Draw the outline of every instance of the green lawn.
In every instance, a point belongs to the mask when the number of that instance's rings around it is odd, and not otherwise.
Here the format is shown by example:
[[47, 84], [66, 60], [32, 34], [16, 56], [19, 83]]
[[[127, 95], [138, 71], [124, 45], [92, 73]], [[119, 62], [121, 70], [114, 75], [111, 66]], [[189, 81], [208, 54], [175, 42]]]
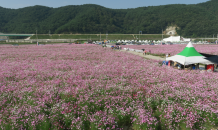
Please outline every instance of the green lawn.
[[[107, 34], [101, 34], [101, 40], [107, 39], [114, 40], [132, 40], [136, 39], [141, 40], [160, 40], [162, 39], [162, 35], [160, 34], [149, 34], [145, 35], [145, 34], [139, 36], [139, 34], [111, 34], [105, 35]], [[32, 36], [31, 39], [37, 39], [38, 36], [38, 39], [75, 39], [92, 40], [100, 40], [100, 34], [56, 34], [50, 35], [41, 34], [37, 35], [37, 38], [36, 35]], [[163, 35], [163, 38], [165, 38], [169, 37], [169, 35]]]
[[[19, 45], [21, 45], [34, 44], [36, 45], [36, 43], [16, 43], [8, 42], [10, 43], [6, 42], [2, 43], [4, 42], [0, 42], [0, 45], [6, 44], [9, 45], [16, 45], [14, 46]], [[39, 44], [56, 44], [53, 42], [51, 43], [39, 42]], [[60, 43], [59, 41], [58, 43]]]

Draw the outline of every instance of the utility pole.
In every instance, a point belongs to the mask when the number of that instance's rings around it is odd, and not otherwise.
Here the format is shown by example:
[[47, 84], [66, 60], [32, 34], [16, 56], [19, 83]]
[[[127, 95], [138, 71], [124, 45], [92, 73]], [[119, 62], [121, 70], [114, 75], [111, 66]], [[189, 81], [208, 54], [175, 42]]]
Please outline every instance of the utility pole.
[[37, 34], [37, 30], [36, 28], [36, 32], [37, 44], [38, 46], [38, 38]]
[[213, 43], [214, 41], [214, 33], [213, 35]]
[[205, 37], [205, 44], [206, 42], [206, 35]]
[[139, 31], [139, 39], [140, 41], [140, 36], [142, 33], [142, 31]]
[[100, 42], [101, 40], [101, 31], [100, 33]]
[[163, 39], [163, 28], [162, 30], [162, 41]]
[[38, 42], [37, 30], [36, 28], [36, 36]]
[[140, 39], [140, 30], [139, 32], [139, 41]]

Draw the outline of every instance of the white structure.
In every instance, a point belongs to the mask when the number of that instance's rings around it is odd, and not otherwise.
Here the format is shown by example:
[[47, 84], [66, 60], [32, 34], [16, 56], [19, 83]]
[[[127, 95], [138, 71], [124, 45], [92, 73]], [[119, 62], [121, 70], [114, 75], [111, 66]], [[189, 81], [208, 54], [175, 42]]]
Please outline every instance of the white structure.
[[185, 47], [183, 51], [182, 51], [176, 55], [166, 58], [167, 61], [175, 61], [181, 64], [186, 65], [199, 63], [206, 64], [213, 64], [212, 62], [205, 59], [206, 57], [197, 52], [195, 48], [194, 47], [191, 42], [189, 42], [186, 47]]
[[162, 41], [169, 42], [179, 42], [184, 41], [185, 42], [189, 42], [192, 40], [178, 36], [171, 36], [167, 38], [162, 39], [164, 40]]
[[191, 40], [192, 39], [184, 38], [182, 36], [182, 40], [180, 41], [190, 42]]

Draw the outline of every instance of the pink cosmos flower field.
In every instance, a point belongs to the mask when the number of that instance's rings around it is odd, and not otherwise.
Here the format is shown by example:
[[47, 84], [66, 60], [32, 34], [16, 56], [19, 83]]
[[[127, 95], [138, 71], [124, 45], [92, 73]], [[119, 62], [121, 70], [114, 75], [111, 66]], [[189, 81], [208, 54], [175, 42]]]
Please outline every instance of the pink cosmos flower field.
[[[168, 54], [175, 55], [182, 51], [187, 45], [188, 44], [177, 44], [173, 45], [121, 45], [122, 48], [126, 48], [137, 49], [139, 50], [144, 49], [148, 52], [150, 50], [152, 54], [159, 55], [164, 55], [168, 53]], [[215, 45], [205, 45], [207, 44], [203, 45], [195, 44], [193, 45], [198, 52], [203, 53], [209, 54], [218, 55], [218, 45], [214, 44]]]
[[[218, 120], [217, 116], [218, 112], [218, 73], [195, 71], [182, 71], [170, 68], [165, 66], [161, 66], [159, 61], [151, 60], [147, 60], [143, 58], [126, 52], [116, 51], [96, 45], [74, 45], [48, 45], [44, 46], [26, 45], [16, 47], [12, 46], [0, 46], [0, 129], [44, 129], [71, 129], [75, 130], [118, 129], [132, 129], [136, 130], [155, 129], [214, 129], [218, 128]], [[170, 52], [177, 48], [172, 46]], [[179, 45], [178, 50], [183, 49]], [[156, 52], [155, 48], [153, 48], [152, 52]]]

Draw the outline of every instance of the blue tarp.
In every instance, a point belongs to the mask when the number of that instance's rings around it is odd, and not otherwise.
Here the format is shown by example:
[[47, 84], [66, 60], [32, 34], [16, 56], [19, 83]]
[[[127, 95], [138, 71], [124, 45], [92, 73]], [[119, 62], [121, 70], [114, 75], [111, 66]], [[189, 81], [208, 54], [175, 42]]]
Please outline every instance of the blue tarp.
[[192, 69], [195, 70], [195, 66], [192, 66]]
[[168, 65], [168, 61], [164, 61], [163, 60], [162, 65]]

